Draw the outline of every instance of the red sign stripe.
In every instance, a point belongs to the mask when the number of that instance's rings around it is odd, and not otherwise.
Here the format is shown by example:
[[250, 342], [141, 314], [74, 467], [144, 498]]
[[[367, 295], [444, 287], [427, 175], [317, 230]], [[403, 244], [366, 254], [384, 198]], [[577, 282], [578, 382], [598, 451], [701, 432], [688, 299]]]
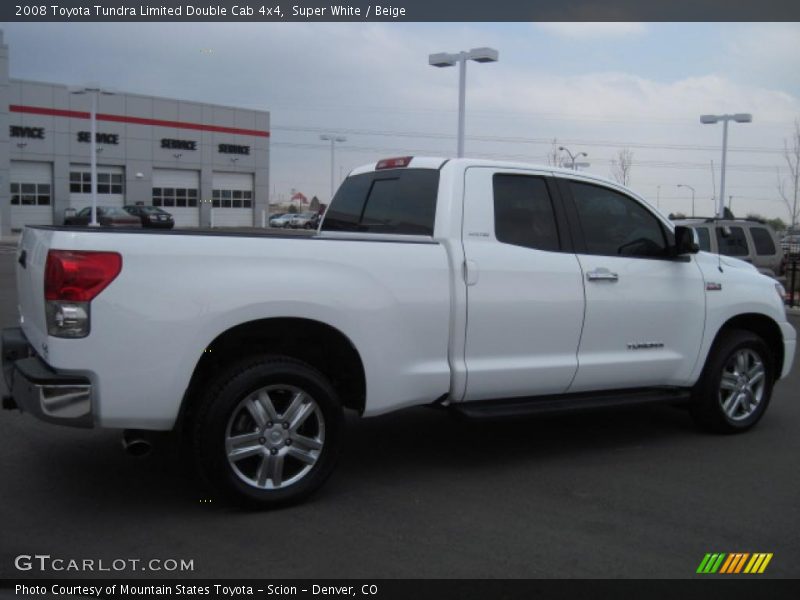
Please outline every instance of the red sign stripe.
[[[186, 122], [117, 115], [98, 113], [96, 120], [142, 125], [166, 127], [242, 135], [261, 137], [270, 137], [270, 131], [255, 130], [202, 124]], [[87, 112], [19, 105], [10, 105], [8, 109], [12, 112], [83, 119], [90, 119], [90, 113]]]

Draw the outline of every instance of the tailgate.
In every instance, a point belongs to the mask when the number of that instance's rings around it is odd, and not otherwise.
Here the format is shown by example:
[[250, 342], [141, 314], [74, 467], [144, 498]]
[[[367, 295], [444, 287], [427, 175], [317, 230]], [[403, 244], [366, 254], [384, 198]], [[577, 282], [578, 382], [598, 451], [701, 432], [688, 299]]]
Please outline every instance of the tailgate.
[[16, 258], [16, 275], [17, 293], [21, 327], [34, 349], [46, 359], [47, 355], [47, 333], [45, 317], [44, 294], [44, 272], [47, 254], [52, 236], [52, 232], [47, 230], [24, 228], [18, 247]]

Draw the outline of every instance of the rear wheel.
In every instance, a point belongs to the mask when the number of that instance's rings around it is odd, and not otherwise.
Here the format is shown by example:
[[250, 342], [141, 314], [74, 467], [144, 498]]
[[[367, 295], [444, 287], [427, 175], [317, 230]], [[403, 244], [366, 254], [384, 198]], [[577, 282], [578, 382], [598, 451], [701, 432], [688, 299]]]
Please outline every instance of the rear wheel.
[[320, 487], [332, 472], [340, 447], [343, 413], [335, 392], [323, 375], [308, 365], [290, 358], [264, 356], [243, 361], [217, 378], [202, 401], [194, 428], [194, 449], [200, 472], [216, 491], [236, 501], [252, 505], [266, 506], [296, 502]]
[[770, 401], [774, 379], [774, 369], [770, 352], [762, 338], [752, 332], [740, 330], [731, 330], [724, 333], [715, 344], [700, 380], [695, 388], [691, 414], [699, 424], [708, 429], [724, 433], [733, 433], [745, 431], [755, 425], [763, 415]]

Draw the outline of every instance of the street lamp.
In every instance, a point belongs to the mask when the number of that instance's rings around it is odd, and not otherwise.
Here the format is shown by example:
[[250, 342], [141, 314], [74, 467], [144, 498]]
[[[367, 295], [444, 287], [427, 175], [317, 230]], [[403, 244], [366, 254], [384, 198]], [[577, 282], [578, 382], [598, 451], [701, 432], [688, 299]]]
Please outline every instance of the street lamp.
[[330, 200], [332, 200], [334, 195], [334, 153], [335, 143], [339, 142], [340, 143], [348, 140], [342, 136], [337, 136], [326, 134], [320, 135], [322, 141], [330, 141], [331, 154], [330, 163]]
[[459, 65], [459, 87], [457, 157], [464, 157], [465, 105], [465, 93], [466, 61], [471, 60], [481, 63], [498, 61], [499, 54], [496, 49], [485, 47], [458, 52], [454, 54], [446, 53], [429, 54], [429, 65], [442, 68]]
[[588, 157], [588, 154], [585, 152], [580, 152], [574, 155], [568, 148], [561, 146], [558, 149], [565, 152], [569, 155], [571, 163], [571, 169], [576, 170], [579, 164], [582, 166], [588, 166], [588, 163], [576, 163], [576, 159], [581, 156]]
[[93, 86], [75, 87], [69, 89], [70, 93], [78, 95], [83, 95], [88, 94], [91, 99], [90, 122], [90, 159], [91, 181], [91, 215], [90, 226], [99, 226], [97, 219], [97, 157], [96, 134], [97, 136], [96, 118], [98, 99], [99, 95], [114, 95], [113, 91], [102, 89], [94, 84]]
[[724, 218], [725, 196], [725, 182], [726, 160], [727, 142], [728, 122], [733, 121], [740, 123], [748, 123], [752, 122], [752, 115], [747, 113], [737, 113], [735, 114], [713, 115], [701, 115], [700, 120], [701, 124], [714, 124], [720, 121], [723, 122], [722, 164], [721, 167], [721, 179], [719, 200], [718, 217]]
[[689, 185], [685, 184], [678, 184], [677, 187], [680, 188], [687, 188], [691, 190], [692, 198], [692, 209], [691, 216], [694, 217], [695, 215], [695, 188]]

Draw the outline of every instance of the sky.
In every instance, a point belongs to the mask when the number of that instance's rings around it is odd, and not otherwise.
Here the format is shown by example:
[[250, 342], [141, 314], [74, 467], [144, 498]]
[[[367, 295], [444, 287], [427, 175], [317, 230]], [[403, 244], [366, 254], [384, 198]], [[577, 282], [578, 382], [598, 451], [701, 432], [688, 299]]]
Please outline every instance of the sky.
[[336, 146], [334, 170], [336, 185], [353, 167], [396, 155], [454, 156], [456, 145], [458, 69], [429, 67], [428, 54], [489, 46], [499, 50], [498, 63], [467, 63], [466, 155], [543, 164], [555, 138], [574, 153], [587, 152], [588, 172], [610, 178], [611, 162], [624, 147], [633, 153], [630, 187], [666, 212], [691, 213], [691, 192], [677, 184], [695, 187], [697, 215], [712, 215], [714, 194], [719, 192], [722, 125], [700, 125], [700, 114], [752, 112], [752, 124], [730, 124], [726, 189], [737, 217], [752, 213], [788, 220], [788, 211], [777, 193], [778, 178], [789, 179], [782, 149], [800, 115], [800, 23], [168, 23], [140, 24], [80, 23], [8, 23], [0, 25], [10, 48], [11, 77], [72, 85], [93, 82], [122, 91], [266, 110], [271, 113], [270, 186], [274, 199], [286, 198], [295, 189], [326, 202], [330, 195], [330, 144], [319, 139], [324, 132], [347, 137]]

